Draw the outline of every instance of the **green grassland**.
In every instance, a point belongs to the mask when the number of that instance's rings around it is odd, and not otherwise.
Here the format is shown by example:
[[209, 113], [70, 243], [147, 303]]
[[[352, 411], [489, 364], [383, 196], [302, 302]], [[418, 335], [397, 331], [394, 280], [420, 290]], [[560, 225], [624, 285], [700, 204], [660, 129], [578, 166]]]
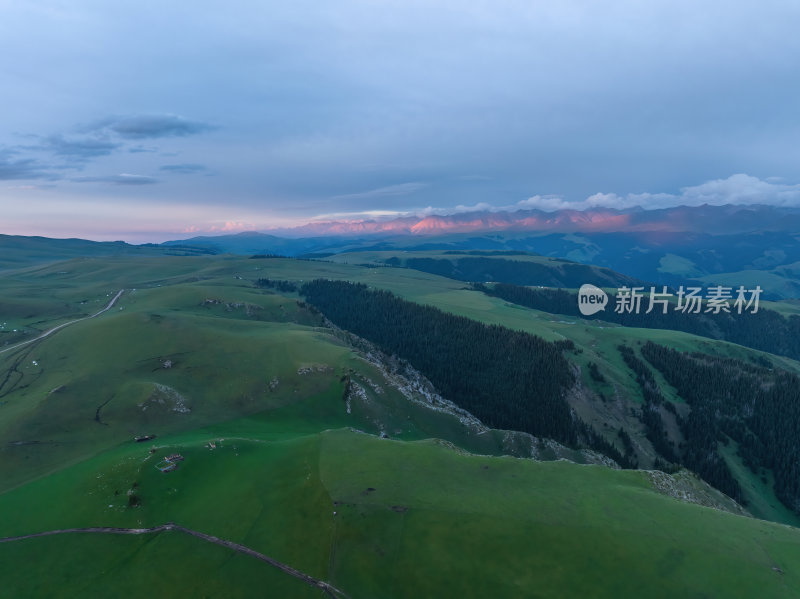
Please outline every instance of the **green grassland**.
[[786, 299], [788, 300], [774, 301], [767, 301], [763, 302], [763, 306], [766, 308], [772, 309], [786, 316], [796, 315], [800, 315], [800, 300], [794, 299]]
[[392, 250], [384, 250], [382, 251], [364, 251], [344, 252], [329, 256], [324, 260], [342, 264], [365, 264], [384, 265], [387, 259], [396, 257], [402, 260], [405, 257], [442, 259], [456, 261], [461, 258], [477, 257], [526, 262], [548, 265], [555, 265], [571, 262], [567, 260], [523, 252], [492, 251], [488, 250], [484, 251], [472, 250], [463, 251], [445, 250], [416, 250], [412, 252]]
[[[0, 529], [11, 534], [64, 526], [148, 526], [171, 521], [240, 542], [336, 585], [353, 597], [488, 597], [739, 596], [790, 597], [800, 584], [796, 563], [800, 556], [800, 534], [794, 529], [676, 501], [653, 491], [645, 472], [609, 470], [603, 467], [468, 455], [431, 441], [410, 442], [385, 440], [344, 429], [291, 437], [239, 436], [236, 421], [220, 426], [220, 436], [188, 433], [164, 439], [155, 453], [131, 443], [0, 496]], [[123, 580], [125, 591], [170, 596], [195, 593], [208, 596], [314, 596], [312, 590], [246, 556], [233, 556], [170, 532], [153, 537], [113, 538], [80, 535], [28, 540], [0, 546], [0, 576], [12, 596], [30, 596], [47, 589], [59, 589], [55, 596], [119, 596]], [[152, 468], [159, 455], [179, 450], [186, 459], [177, 470], [165, 475]], [[48, 570], [48, 588], [21, 565], [27, 557]], [[127, 492], [134, 486], [141, 504], [130, 507]]]
[[745, 270], [727, 273], [722, 273], [697, 277], [708, 285], [721, 285], [731, 287], [735, 290], [740, 286], [744, 286], [749, 289], [760, 286], [764, 293], [783, 298], [796, 298], [800, 290], [800, 285], [797, 278], [797, 266], [783, 267], [771, 271], [763, 270]]
[[636, 284], [637, 280], [607, 268], [578, 263], [568, 260], [531, 253], [511, 251], [449, 251], [435, 250], [407, 252], [409, 251], [377, 251], [347, 252], [330, 256], [326, 259], [333, 262], [349, 264], [389, 265], [410, 268], [463, 280], [476, 282], [495, 281], [525, 285], [549, 285], [563, 287], [577, 287], [585, 283], [619, 286]]
[[210, 253], [209, 248], [190, 247], [183, 245], [168, 246], [148, 245], [131, 245], [121, 241], [107, 242], [98, 242], [81, 239], [57, 239], [33, 236], [19, 236], [0, 234], [0, 272], [28, 268], [32, 265], [59, 262], [69, 258], [79, 258], [91, 256], [100, 257], [133, 256], [137, 257], [158, 256], [185, 256]]
[[[571, 339], [585, 352], [574, 359], [581, 365], [594, 360], [610, 375], [611, 386], [620, 392], [637, 395], [631, 377], [615, 348], [621, 343], [636, 344], [648, 339], [683, 350], [725, 355], [745, 359], [763, 354], [734, 344], [709, 340], [680, 332], [629, 328], [598, 321], [584, 321], [523, 308], [469, 289], [461, 282], [408, 269], [386, 268], [368, 268], [328, 262], [278, 259], [252, 260], [230, 257], [199, 257], [195, 258], [176, 258], [93, 260], [72, 261], [39, 269], [7, 280], [1, 293], [25, 297], [37, 294], [51, 298], [51, 303], [61, 305], [70, 315], [82, 309], [81, 301], [93, 302], [92, 308], [99, 307], [116, 288], [153, 288], [174, 286], [201, 285], [236, 289], [245, 298], [254, 296], [251, 280], [261, 277], [292, 280], [299, 283], [320, 277], [350, 280], [389, 290], [404, 298], [429, 305], [490, 324], [498, 324], [532, 333], [549, 340]], [[769, 356], [778, 366], [792, 370], [798, 370], [798, 363], [789, 359]], [[41, 318], [37, 329], [47, 328], [51, 322]]]
[[[305, 414], [306, 431], [319, 431], [320, 427], [350, 425], [377, 433], [382, 430], [404, 438], [442, 437], [478, 453], [497, 454], [505, 452], [503, 433], [477, 434], [451, 415], [410, 403], [384, 379], [380, 371], [353, 353], [295, 299], [257, 289], [238, 272], [261, 261], [187, 258], [170, 264], [119, 261], [112, 270], [92, 259], [53, 266], [16, 276], [8, 285], [5, 294], [24, 293], [39, 285], [42, 301], [57, 314], [42, 319], [41, 331], [63, 321], [56, 309], [72, 310], [88, 299], [98, 309], [117, 286], [127, 289], [113, 309], [95, 319], [81, 321], [41, 341], [0, 353], [0, 364], [7, 375], [0, 390], [0, 457], [0, 489], [9, 488], [140, 435], [188, 430], [237, 417], [304, 405], [297, 400], [320, 396], [329, 398], [326, 411]], [[365, 388], [365, 401], [357, 401], [346, 419], [343, 376], [349, 373]], [[62, 282], [44, 299], [54, 271]], [[386, 390], [378, 398], [368, 382]], [[281, 268], [289, 261], [275, 260]]]
[[702, 275], [702, 271], [691, 261], [687, 258], [675, 255], [667, 252], [659, 261], [659, 271], [676, 275], [684, 276], [690, 278]]
[[[255, 288], [252, 280], [262, 277], [300, 282], [322, 277], [358, 281], [477, 320], [532, 332], [548, 339], [572, 339], [583, 352], [569, 356], [581, 369], [586, 393], [573, 401], [580, 414], [599, 423], [627, 423], [628, 402], [638, 402], [639, 390], [615, 346], [653, 340], [678, 348], [747, 358], [761, 353], [676, 332], [634, 329], [568, 319], [522, 308], [465, 288], [463, 283], [407, 269], [362, 267], [328, 262], [222, 257], [120, 257], [80, 259], [16, 270], [0, 277], [0, 321], [24, 331], [0, 339], [0, 351], [68, 320], [97, 312], [120, 289], [126, 290], [115, 307], [96, 318], [76, 323], [42, 340], [0, 354], [0, 459], [0, 537], [68, 527], [102, 526], [147, 527], [170, 521], [244, 544], [335, 585], [353, 597], [444, 597], [795, 596], [800, 588], [800, 532], [796, 529], [683, 502], [656, 492], [646, 472], [510, 457], [507, 433], [477, 431], [451, 414], [408, 401], [378, 367], [360, 357], [293, 296]], [[173, 531], [150, 536], [63, 535], [0, 544], [0, 596], [207, 596], [212, 597], [321, 596], [320, 592], [254, 559]], [[186, 458], [174, 472], [161, 473], [153, 466], [176, 450]], [[588, 361], [597, 362], [608, 381], [598, 386], [586, 376]], [[785, 522], [789, 516], [765, 509], [754, 514]], [[365, 392], [346, 401], [347, 379]], [[134, 443], [134, 435], [157, 434], [152, 442]], [[794, 361], [769, 356], [777, 364], [797, 370]], [[769, 484], [753, 493], [769, 503]]]
[[749, 511], [764, 519], [790, 524], [796, 527], [800, 526], [800, 517], [788, 510], [780, 501], [775, 498], [774, 489], [774, 479], [771, 472], [764, 470], [761, 476], [757, 476], [753, 471], [746, 467], [736, 451], [737, 443], [729, 438], [727, 444], [720, 443], [720, 453], [726, 461], [734, 475], [740, 482], [744, 495], [748, 502]]

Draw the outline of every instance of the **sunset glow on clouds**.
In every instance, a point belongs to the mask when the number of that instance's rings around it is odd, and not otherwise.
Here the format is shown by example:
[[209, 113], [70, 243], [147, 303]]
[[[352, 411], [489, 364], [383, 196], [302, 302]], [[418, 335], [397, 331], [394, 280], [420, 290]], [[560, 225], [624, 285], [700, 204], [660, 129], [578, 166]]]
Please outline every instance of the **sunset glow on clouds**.
[[379, 3], [349, 0], [331, 6], [303, 0], [287, 4], [232, 0], [222, 8], [214, 2], [50, 2], [0, 3], [0, 67], [4, 73], [0, 157], [0, 232], [153, 241], [184, 236], [282, 228], [323, 220], [381, 220], [404, 216], [527, 209], [655, 207], [727, 203], [800, 204], [798, 77], [800, 12], [779, 0], [754, 4], [688, 0], [606, 4], [578, 0], [566, 3], [395, 0]]

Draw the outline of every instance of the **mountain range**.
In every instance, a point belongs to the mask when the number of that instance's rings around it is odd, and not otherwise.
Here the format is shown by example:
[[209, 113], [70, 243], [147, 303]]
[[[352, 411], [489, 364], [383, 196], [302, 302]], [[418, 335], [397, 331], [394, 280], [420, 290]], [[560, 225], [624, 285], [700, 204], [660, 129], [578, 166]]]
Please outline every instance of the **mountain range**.
[[446, 215], [404, 216], [390, 219], [340, 220], [313, 222], [294, 228], [273, 229], [265, 232], [284, 237], [375, 235], [437, 235], [449, 233], [470, 233], [496, 231], [535, 232], [609, 232], [632, 231], [695, 232], [725, 234], [759, 231], [800, 231], [800, 209], [765, 205], [702, 205], [697, 207], [683, 206], [650, 210], [639, 207], [623, 210], [603, 209], [545, 211], [539, 210], [493, 211], [469, 211]]
[[687, 283], [762, 286], [766, 298], [800, 298], [800, 209], [762, 205], [736, 206], [706, 206], [650, 210], [586, 210], [490, 212], [482, 211], [376, 220], [315, 222], [295, 228], [192, 238], [138, 246], [119, 242], [97, 242], [0, 235], [0, 270], [31, 262], [46, 262], [80, 256], [135, 255], [269, 254], [296, 257], [322, 258], [346, 252], [383, 251], [509, 251], [530, 253], [613, 269], [641, 281], [675, 286]]
[[174, 249], [190, 247], [198, 251], [240, 254], [278, 254], [288, 256], [320, 257], [352, 251], [495, 250], [527, 252], [610, 268], [641, 280], [668, 285], [695, 284], [760, 285], [769, 298], [798, 298], [800, 292], [800, 207], [779, 207], [764, 205], [684, 206], [652, 210], [585, 210], [491, 212], [483, 211], [377, 220], [317, 222], [290, 229], [277, 229], [166, 242], [163, 246]]

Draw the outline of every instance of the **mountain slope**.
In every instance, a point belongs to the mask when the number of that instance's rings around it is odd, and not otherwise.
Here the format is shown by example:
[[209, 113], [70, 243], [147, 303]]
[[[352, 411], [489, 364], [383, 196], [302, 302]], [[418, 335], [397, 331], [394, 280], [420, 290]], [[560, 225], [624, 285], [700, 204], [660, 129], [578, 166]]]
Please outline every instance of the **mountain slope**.
[[[585, 597], [707, 595], [783, 597], [800, 584], [794, 564], [800, 557], [800, 534], [792, 529], [677, 501], [655, 491], [647, 473], [570, 464], [463, 455], [437, 443], [389, 441], [344, 430], [284, 439], [261, 438], [249, 423], [244, 431], [236, 422], [197, 434], [159, 442], [155, 458], [142, 446], [131, 445], [0, 496], [0, 530], [15, 533], [68, 525], [144, 526], [171, 521], [242, 543], [333, 584], [352, 597], [482, 596], [512, 597], [534, 593], [546, 597]], [[260, 596], [264, 589], [293, 596], [318, 596], [299, 583], [259, 562], [165, 532], [153, 539], [100, 538], [76, 535], [0, 544], [0, 570], [6, 589], [16, 596], [33, 595], [42, 582], [26, 574], [25, 562], [34, 558], [63, 596], [106, 595], [123, 580], [128, 591], [164, 595], [215, 591], [236, 597]], [[176, 450], [186, 457], [177, 471], [164, 475], [151, 467], [158, 456]], [[46, 509], [42, 497], [68, 497], [74, 499]], [[126, 492], [134, 482], [139, 505], [129, 508]]]
[[[85, 526], [150, 527], [170, 522], [243, 544], [341, 588], [352, 597], [456, 596], [673, 596], [677, 595], [790, 596], [800, 583], [792, 566], [800, 557], [798, 530], [741, 516], [741, 509], [686, 472], [671, 475], [573, 463], [598, 461], [595, 456], [528, 435], [490, 429], [433, 393], [431, 384], [403, 362], [328, 326], [292, 292], [255, 286], [259, 278], [303, 283], [318, 278], [352, 280], [483, 322], [528, 331], [551, 341], [571, 339], [584, 351], [566, 354], [580, 383], [566, 399], [577, 414], [614, 442], [618, 425], [629, 430], [643, 466], [653, 453], [634, 412], [641, 393], [615, 346], [651, 337], [680, 349], [706, 349], [747, 359], [761, 353], [684, 334], [571, 323], [464, 288], [464, 283], [409, 269], [361, 267], [328, 262], [210, 256], [74, 260], [0, 276], [0, 311], [14, 298], [29, 294], [38, 300], [20, 340], [108, 302], [108, 294], [126, 289], [112, 311], [65, 328], [43, 340], [0, 354], [0, 537]], [[314, 590], [259, 561], [172, 531], [149, 536], [66, 535], [0, 543], [0, 577], [12, 596], [45, 596], [55, 587], [64, 596], [109, 595], [124, 582], [127, 594], [261, 596], [266, 589], [280, 596], [320, 596]], [[173, 472], [159, 473], [155, 464], [174, 452], [185, 458]], [[587, 362], [598, 363], [606, 382], [593, 386]], [[792, 360], [770, 357], [776, 366], [792, 367]], [[156, 438], [137, 444], [133, 436], [156, 433]], [[32, 563], [49, 574], [32, 576]]]
[[586, 283], [591, 283], [601, 287], [615, 287], [645, 285], [644, 282], [606, 268], [601, 268], [521, 251], [450, 250], [448, 251], [402, 252], [383, 251], [377, 252], [346, 252], [325, 258], [338, 263], [386, 265], [409, 268], [458, 280], [472, 282], [492, 281], [522, 285], [577, 288]]
[[20, 268], [43, 263], [59, 261], [70, 258], [100, 256], [124, 256], [128, 255], [141, 256], [186, 255], [210, 254], [214, 252], [206, 248], [190, 247], [182, 243], [166, 248], [154, 244], [132, 245], [121, 241], [109, 242], [98, 242], [79, 239], [56, 239], [41, 237], [13, 236], [0, 234], [0, 270]]

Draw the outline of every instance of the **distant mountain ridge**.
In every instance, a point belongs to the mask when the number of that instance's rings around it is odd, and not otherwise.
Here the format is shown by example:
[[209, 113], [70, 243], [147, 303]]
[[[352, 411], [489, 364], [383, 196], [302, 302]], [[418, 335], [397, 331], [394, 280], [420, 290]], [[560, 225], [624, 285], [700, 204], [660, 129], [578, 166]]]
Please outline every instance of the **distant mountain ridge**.
[[152, 255], [190, 255], [228, 253], [240, 255], [272, 254], [296, 257], [324, 257], [332, 254], [363, 251], [498, 250], [527, 252], [605, 267], [636, 279], [675, 286], [694, 280], [696, 284], [761, 285], [769, 298], [800, 298], [800, 207], [748, 206], [707, 206], [658, 209], [563, 211], [469, 212], [451, 215], [406, 217], [384, 221], [310, 223], [299, 228], [201, 237], [139, 246], [118, 242], [100, 242], [0, 235], [0, 269], [13, 269], [32, 264], [78, 257], [127, 254]]
[[608, 268], [637, 279], [676, 286], [693, 281], [697, 284], [761, 285], [770, 298], [800, 298], [800, 207], [748, 206], [705, 206], [681, 207], [652, 210], [601, 210], [544, 212], [536, 210], [522, 210], [514, 212], [472, 212], [441, 216], [407, 217], [384, 221], [369, 220], [352, 222], [311, 223], [294, 229], [273, 230], [268, 233], [249, 232], [215, 237], [200, 237], [163, 244], [206, 248], [210, 251], [240, 254], [271, 254], [318, 257], [356, 251], [505, 250], [530, 252]]
[[19, 268], [36, 264], [76, 258], [129, 255], [146, 256], [179, 255], [200, 255], [217, 253], [212, 249], [207, 247], [188, 247], [180, 243], [163, 246], [156, 244], [133, 245], [122, 241], [100, 242], [74, 238], [58, 239], [36, 236], [0, 235], [0, 270]]
[[800, 232], [800, 207], [779, 207], [764, 205], [729, 205], [721, 206], [703, 205], [695, 207], [685, 206], [647, 210], [639, 207], [625, 210], [616, 210], [603, 208], [583, 210], [567, 209], [549, 212], [536, 209], [511, 211], [474, 211], [445, 215], [405, 216], [387, 220], [346, 220], [314, 222], [293, 228], [273, 229], [265, 232], [281, 237], [301, 237], [367, 235], [437, 235], [453, 233], [474, 233], [496, 231], [543, 232], [628, 232], [639, 231], [692, 232], [718, 234], [748, 233], [758, 231]]

